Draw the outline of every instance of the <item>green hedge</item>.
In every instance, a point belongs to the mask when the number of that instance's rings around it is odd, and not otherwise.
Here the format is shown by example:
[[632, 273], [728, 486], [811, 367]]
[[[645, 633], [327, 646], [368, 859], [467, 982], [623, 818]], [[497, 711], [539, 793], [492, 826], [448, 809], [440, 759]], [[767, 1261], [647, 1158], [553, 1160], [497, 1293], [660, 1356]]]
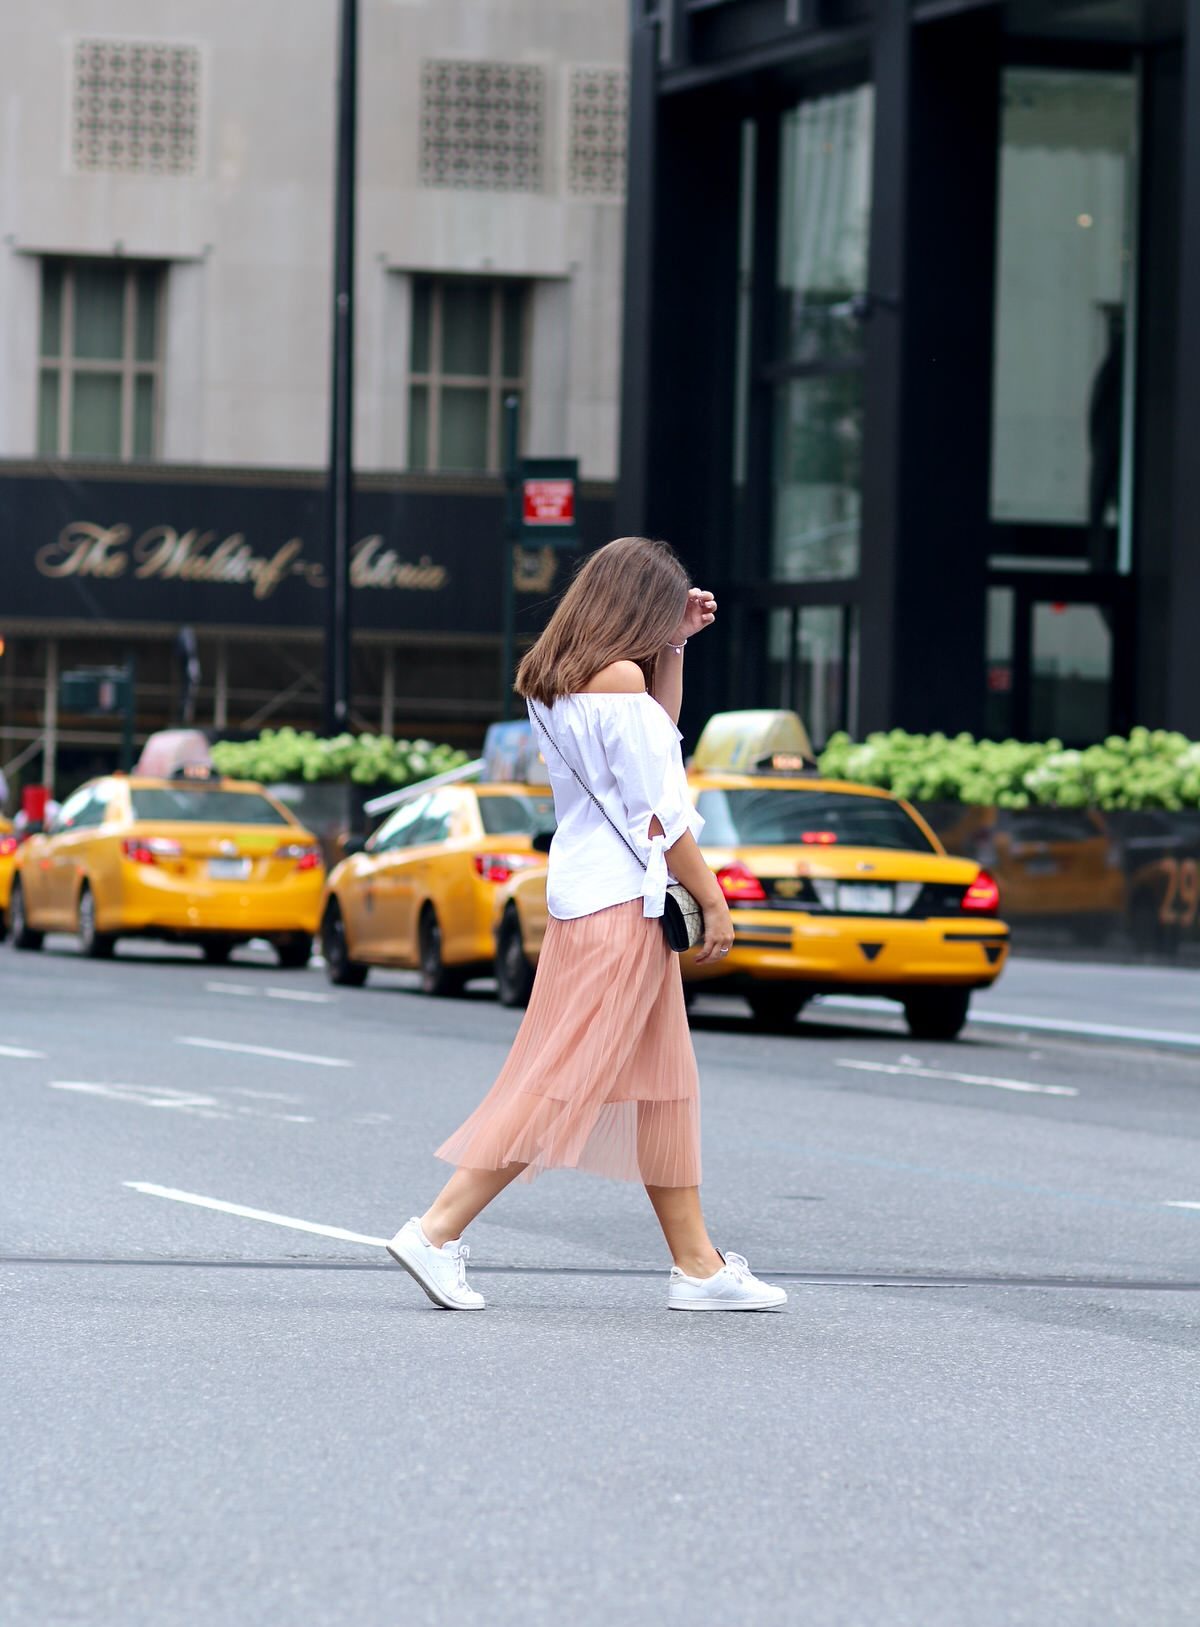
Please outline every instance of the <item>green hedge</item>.
[[214, 765], [223, 775], [269, 783], [345, 780], [370, 787], [378, 784], [401, 786], [439, 774], [469, 761], [466, 751], [424, 740], [411, 741], [369, 734], [354, 735], [347, 733], [331, 738], [320, 738], [315, 733], [287, 728], [266, 731], [250, 742], [220, 742], [213, 745], [211, 754]]
[[1135, 728], [1127, 738], [1114, 736], [1083, 750], [1065, 750], [1061, 742], [978, 741], [970, 735], [911, 735], [899, 730], [873, 734], [859, 744], [844, 734], [833, 735], [820, 758], [821, 770], [828, 776], [889, 789], [910, 800], [922, 802], [956, 801], [968, 804], [1020, 808], [1043, 805], [1121, 809], [1156, 808], [1174, 810], [1200, 807], [1200, 745], [1175, 732]]

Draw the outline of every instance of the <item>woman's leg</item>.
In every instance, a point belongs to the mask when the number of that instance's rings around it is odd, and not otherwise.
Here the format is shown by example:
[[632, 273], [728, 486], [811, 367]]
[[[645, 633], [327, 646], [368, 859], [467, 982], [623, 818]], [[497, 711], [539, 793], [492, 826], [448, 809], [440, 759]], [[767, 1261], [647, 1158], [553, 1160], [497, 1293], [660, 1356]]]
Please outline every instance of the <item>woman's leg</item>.
[[700, 1278], [709, 1277], [722, 1268], [723, 1261], [709, 1238], [701, 1207], [698, 1187], [667, 1187], [646, 1185], [646, 1192], [662, 1229], [675, 1265], [687, 1275]]
[[439, 1248], [449, 1241], [457, 1240], [465, 1229], [499, 1193], [528, 1166], [521, 1163], [511, 1163], [498, 1170], [457, 1169], [420, 1220], [421, 1227], [430, 1244]]

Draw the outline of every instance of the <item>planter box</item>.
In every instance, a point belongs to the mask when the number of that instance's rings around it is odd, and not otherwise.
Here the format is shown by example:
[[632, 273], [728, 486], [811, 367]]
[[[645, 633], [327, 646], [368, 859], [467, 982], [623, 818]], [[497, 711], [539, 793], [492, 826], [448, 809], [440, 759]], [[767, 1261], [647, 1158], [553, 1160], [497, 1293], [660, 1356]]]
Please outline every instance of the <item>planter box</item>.
[[951, 853], [974, 858], [992, 873], [1001, 888], [1001, 912], [1014, 928], [1014, 948], [1035, 951], [1094, 951], [1110, 958], [1200, 965], [1200, 810], [1180, 812], [1042, 808], [1013, 810], [934, 803], [920, 810]]

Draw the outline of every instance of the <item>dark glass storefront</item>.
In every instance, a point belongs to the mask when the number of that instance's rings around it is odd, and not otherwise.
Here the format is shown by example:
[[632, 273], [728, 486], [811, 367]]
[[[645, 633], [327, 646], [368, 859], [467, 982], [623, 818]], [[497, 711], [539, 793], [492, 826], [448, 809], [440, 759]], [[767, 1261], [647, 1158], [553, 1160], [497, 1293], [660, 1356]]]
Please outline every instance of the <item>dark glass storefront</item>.
[[[121, 720], [66, 711], [59, 680], [71, 668], [135, 666], [136, 738], [183, 721], [183, 671], [176, 643], [181, 627], [194, 629], [201, 670], [190, 723], [239, 735], [282, 723], [322, 729], [325, 498], [321, 477], [295, 471], [0, 463], [0, 640], [0, 762], [12, 787], [44, 780], [61, 792], [93, 773], [109, 772], [119, 764]], [[352, 719], [355, 729], [434, 737], [475, 749], [501, 709], [503, 572], [506, 556], [513, 561], [518, 638], [535, 637], [574, 565], [574, 550], [514, 548], [504, 540], [504, 486], [499, 479], [363, 476], [358, 480], [351, 571]], [[596, 546], [612, 535], [612, 488], [590, 482], [579, 491], [581, 546]]]
[[698, 662], [695, 715], [726, 704], [796, 705], [819, 741], [835, 728], [928, 727], [1086, 742], [1139, 722], [1200, 732], [1200, 542], [1193, 517], [1200, 511], [1200, 388], [1194, 368], [1200, 336], [1200, 152], [1200, 42], [1184, 30], [1184, 5], [957, 0], [791, 3], [787, 0], [633, 0], [633, 81], [620, 527], [673, 537], [729, 611], [723, 656]]

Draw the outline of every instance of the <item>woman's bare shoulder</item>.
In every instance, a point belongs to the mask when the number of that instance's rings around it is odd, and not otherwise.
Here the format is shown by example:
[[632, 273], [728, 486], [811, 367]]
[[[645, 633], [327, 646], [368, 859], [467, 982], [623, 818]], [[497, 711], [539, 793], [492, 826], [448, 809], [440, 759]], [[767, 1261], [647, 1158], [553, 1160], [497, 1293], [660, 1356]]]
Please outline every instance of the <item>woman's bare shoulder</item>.
[[582, 693], [644, 693], [646, 686], [641, 668], [632, 660], [618, 660], [605, 667], [593, 676]]

